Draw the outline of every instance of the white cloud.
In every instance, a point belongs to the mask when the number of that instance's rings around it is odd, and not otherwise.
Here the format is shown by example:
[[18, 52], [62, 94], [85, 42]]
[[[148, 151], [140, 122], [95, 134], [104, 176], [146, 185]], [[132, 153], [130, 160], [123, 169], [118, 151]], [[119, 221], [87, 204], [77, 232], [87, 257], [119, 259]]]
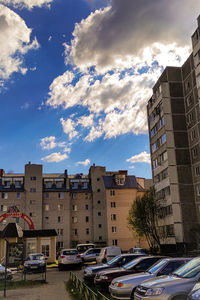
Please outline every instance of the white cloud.
[[42, 158], [41, 160], [47, 162], [60, 162], [68, 158], [68, 156], [65, 152], [65, 154], [61, 154], [60, 152], [57, 152], [53, 153]]
[[[54, 136], [49, 136], [51, 137], [46, 137], [41, 139], [40, 146], [41, 146], [43, 150], [47, 150], [54, 149], [56, 147], [64, 148], [66, 149], [66, 142], [56, 142], [56, 137]], [[68, 151], [64, 151], [66, 152]]]
[[37, 6], [38, 7], [43, 7], [41, 6], [46, 5], [49, 9], [49, 5], [55, 0], [0, 0], [0, 3], [7, 5], [13, 5], [15, 7], [19, 8], [23, 8], [32, 9], [32, 8]]
[[63, 128], [64, 133], [68, 134], [70, 140], [77, 136], [78, 134], [78, 133], [75, 129], [75, 123], [72, 119], [68, 119], [64, 120], [65, 119], [61, 118], [60, 121]]
[[90, 164], [90, 159], [86, 159], [85, 161], [80, 161], [76, 163], [76, 165], [80, 165], [87, 166]]
[[48, 41], [51, 41], [52, 40], [52, 36], [50, 35], [48, 39]]
[[125, 161], [132, 163], [132, 164], [137, 163], [149, 163], [149, 165], [151, 161], [150, 158], [150, 154], [149, 154], [146, 151], [142, 152], [139, 154], [135, 155]]
[[52, 149], [56, 147], [56, 143], [55, 142], [56, 138], [53, 136], [49, 136], [51, 137], [46, 137], [41, 139], [40, 146], [41, 146], [43, 150], [47, 150]]
[[87, 128], [92, 126], [94, 122], [93, 119], [94, 115], [93, 117], [93, 114], [92, 114], [88, 116], [84, 116], [80, 117], [77, 121], [77, 124], [81, 125], [83, 127]]
[[174, 0], [169, 2], [169, 0], [148, 0], [148, 4], [146, 0], [135, 1], [131, 0], [122, 1], [120, 0], [112, 0], [111, 6], [97, 10], [89, 15], [86, 19], [76, 24], [73, 34], [74, 37], [66, 53], [66, 62], [71, 62], [83, 71], [86, 71], [88, 67], [95, 66], [96, 71], [103, 73], [108, 70], [123, 68], [123, 66], [132, 66], [135, 62], [137, 57], [141, 57], [144, 48], [151, 47], [154, 43], [159, 43], [163, 45], [168, 45], [174, 42], [179, 47], [190, 45], [190, 36], [195, 28], [197, 13], [200, 9], [200, 5], [199, 1], [193, 0]]
[[[152, 93], [152, 87], [155, 83], [166, 66], [179, 66], [183, 64], [191, 50], [190, 36], [196, 27], [196, 12], [200, 8], [200, 4], [195, 0], [175, 0], [169, 4], [169, 0], [143, 0], [138, 1], [128, 0], [124, 1], [118, 0], [111, 0], [110, 6], [90, 14], [87, 18], [76, 25], [73, 34], [73, 38], [70, 45], [64, 43], [65, 51], [65, 62], [74, 65], [74, 71], [67, 71], [62, 75], [54, 79], [50, 87], [49, 96], [46, 104], [55, 108], [61, 106], [65, 109], [75, 107], [87, 109], [89, 113], [81, 116], [71, 116], [68, 120], [60, 119], [64, 132], [68, 134], [70, 139], [82, 134], [83, 140], [90, 142], [102, 136], [106, 140], [126, 133], [141, 134], [147, 134], [146, 104]], [[191, 12], [188, 18], [188, 11]]]
[[65, 147], [63, 151], [67, 153], [71, 153], [71, 148], [69, 147]]
[[0, 38], [1, 42], [0, 59], [0, 79], [4, 80], [9, 78], [13, 72], [19, 72], [25, 74], [27, 70], [23, 65], [23, 57], [29, 50], [34, 49], [38, 49], [39, 45], [35, 37], [31, 42], [30, 35], [31, 37], [31, 29], [28, 28], [22, 18], [14, 12], [8, 8], [0, 4]]

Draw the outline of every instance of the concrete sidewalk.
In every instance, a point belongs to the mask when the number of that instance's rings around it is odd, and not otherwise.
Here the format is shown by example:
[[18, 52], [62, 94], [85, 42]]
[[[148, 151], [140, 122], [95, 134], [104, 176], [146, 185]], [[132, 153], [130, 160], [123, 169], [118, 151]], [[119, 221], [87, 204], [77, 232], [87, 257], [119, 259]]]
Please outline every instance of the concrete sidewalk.
[[7, 290], [6, 294], [6, 298], [2, 295], [4, 295], [3, 291], [0, 291], [0, 299], [17, 300], [71, 300], [71, 299], [67, 291], [66, 292], [65, 282], [67, 282], [69, 278], [69, 272], [66, 271], [60, 272], [56, 269], [53, 269], [47, 272], [47, 280], [48, 284], [45, 284], [40, 286], [28, 288], [23, 288], [12, 290]]

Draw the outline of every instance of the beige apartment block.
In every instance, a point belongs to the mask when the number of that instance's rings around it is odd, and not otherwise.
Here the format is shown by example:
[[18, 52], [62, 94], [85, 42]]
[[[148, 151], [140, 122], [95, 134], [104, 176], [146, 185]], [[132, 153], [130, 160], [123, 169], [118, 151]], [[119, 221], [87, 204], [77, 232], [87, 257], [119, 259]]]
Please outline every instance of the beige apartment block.
[[[68, 175], [67, 170], [62, 173], [56, 174], [49, 174], [43, 173], [42, 165], [32, 164], [29, 162], [25, 167], [25, 174], [5, 174], [2, 169], [0, 173], [0, 217], [10, 211], [14, 211], [19, 215], [23, 214], [24, 218], [16, 216], [14, 217], [9, 216], [0, 222], [0, 232], [9, 223], [16, 222], [25, 230], [31, 229], [29, 223], [32, 221], [35, 230], [42, 230], [55, 229], [57, 233], [56, 242], [57, 249], [64, 247], [74, 247], [79, 243], [85, 243], [94, 242], [97, 246], [112, 245], [119, 245], [123, 250], [127, 250], [135, 245], [139, 243], [138, 237], [128, 229], [127, 218], [129, 209], [138, 195], [142, 195], [145, 191], [145, 187], [150, 185], [152, 181], [142, 178], [137, 178], [132, 175], [128, 175], [126, 171], [106, 171], [106, 167], [92, 165], [87, 175], [82, 174]], [[30, 222], [26, 222], [28, 217]]]

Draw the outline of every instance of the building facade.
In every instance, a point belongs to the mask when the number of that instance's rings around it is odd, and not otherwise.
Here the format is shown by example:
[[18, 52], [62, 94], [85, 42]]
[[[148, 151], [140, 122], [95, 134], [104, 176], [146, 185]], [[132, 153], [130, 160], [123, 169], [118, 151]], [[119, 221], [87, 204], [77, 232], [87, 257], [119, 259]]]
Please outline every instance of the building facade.
[[[6, 174], [1, 169], [0, 178], [0, 231], [10, 222], [17, 222], [23, 230], [31, 229], [29, 219], [33, 222], [35, 230], [41, 230], [56, 229], [57, 235], [57, 248], [66, 247], [64, 248], [74, 247], [79, 243], [83, 243], [92, 242], [99, 246], [108, 245], [119, 245], [123, 250], [127, 250], [138, 243], [138, 237], [128, 229], [127, 218], [129, 209], [137, 196], [143, 195], [145, 188], [145, 184], [149, 184], [148, 180], [127, 175], [127, 171], [108, 172], [105, 167], [97, 166], [91, 166], [87, 175], [82, 174], [68, 175], [67, 170], [60, 174], [43, 174], [42, 165], [30, 164], [25, 165], [25, 170], [24, 174]], [[16, 212], [14, 216], [8, 214], [13, 207]], [[146, 242], [141, 241], [143, 247], [147, 246]], [[6, 218], [2, 217], [6, 214]]]
[[193, 243], [191, 232], [199, 222], [200, 194], [200, 108], [199, 104], [200, 94], [200, 64], [200, 18], [198, 18], [198, 28], [192, 37], [193, 52], [189, 57], [182, 67], [167, 67], [162, 74], [153, 88], [153, 94], [151, 98], [148, 102], [147, 109], [149, 133], [153, 181], [156, 191], [156, 196], [162, 207], [160, 213], [158, 222], [159, 230], [163, 245], [172, 249], [182, 248]]

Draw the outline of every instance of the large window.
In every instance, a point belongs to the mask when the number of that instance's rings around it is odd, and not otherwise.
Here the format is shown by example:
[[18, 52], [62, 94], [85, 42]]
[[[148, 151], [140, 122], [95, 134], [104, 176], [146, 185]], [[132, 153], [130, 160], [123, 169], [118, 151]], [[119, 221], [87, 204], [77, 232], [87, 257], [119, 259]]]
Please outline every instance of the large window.
[[47, 257], [51, 256], [50, 255], [50, 238], [42, 238], [41, 241], [41, 252]]
[[29, 254], [35, 253], [37, 252], [36, 248], [37, 250], [37, 242], [36, 238], [28, 238], [26, 241], [26, 250], [27, 248], [26, 253], [27, 257]]

